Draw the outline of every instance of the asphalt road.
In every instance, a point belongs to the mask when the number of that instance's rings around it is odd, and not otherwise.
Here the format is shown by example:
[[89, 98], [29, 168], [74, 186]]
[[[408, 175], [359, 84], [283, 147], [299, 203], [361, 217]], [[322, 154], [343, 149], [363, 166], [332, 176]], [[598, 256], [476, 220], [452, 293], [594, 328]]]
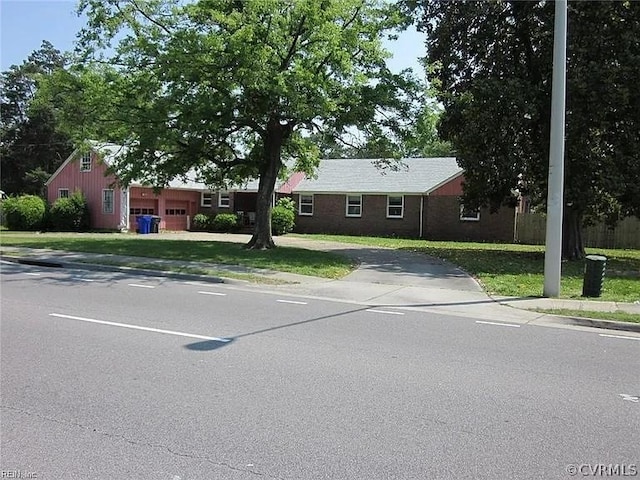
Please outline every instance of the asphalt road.
[[237, 286], [189, 283], [163, 279], [93, 272], [52, 270], [13, 264], [2, 264], [0, 337], [1, 433], [0, 468], [5, 479], [17, 471], [24, 478], [53, 479], [449, 479], [566, 479], [608, 469], [640, 476], [640, 337], [634, 334], [510, 324], [454, 316], [274, 294]]

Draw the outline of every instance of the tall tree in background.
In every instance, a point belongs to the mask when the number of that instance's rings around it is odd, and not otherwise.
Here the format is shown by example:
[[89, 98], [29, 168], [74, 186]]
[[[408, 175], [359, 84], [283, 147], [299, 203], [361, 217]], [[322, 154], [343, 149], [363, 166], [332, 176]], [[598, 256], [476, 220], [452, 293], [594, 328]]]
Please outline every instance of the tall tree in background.
[[[254, 248], [273, 248], [270, 217], [275, 183], [286, 161], [294, 158], [298, 169], [311, 173], [317, 165], [319, 152], [309, 135], [313, 133], [337, 137], [349, 131], [357, 131], [360, 142], [383, 138], [387, 153], [398, 153], [402, 133], [411, 123], [412, 97], [420, 93], [417, 84], [405, 74], [391, 74], [384, 61], [389, 55], [380, 44], [386, 31], [397, 26], [400, 18], [387, 2], [375, 0], [203, 0], [187, 3], [176, 0], [153, 0], [139, 3], [133, 0], [83, 0], [80, 8], [90, 20], [80, 39], [87, 61], [97, 57], [101, 63], [58, 76], [48, 93], [59, 101], [61, 117], [77, 139], [91, 138], [125, 143], [128, 147], [113, 166], [124, 183], [143, 179], [160, 188], [173, 178], [195, 170], [210, 185], [220, 187], [252, 177], [259, 178], [255, 232], [248, 246]], [[117, 42], [114, 55], [99, 57], [111, 40]]]
[[[440, 128], [443, 138], [451, 142], [465, 174], [465, 203], [495, 207], [512, 202], [518, 192], [530, 197], [535, 205], [544, 205], [546, 200], [549, 145], [554, 2], [503, 1], [499, 2], [404, 0], [403, 5], [426, 36], [428, 77], [445, 109]], [[612, 222], [625, 216], [640, 215], [640, 100], [637, 84], [640, 73], [640, 2], [579, 2], [569, 2], [568, 23], [567, 106], [566, 128], [563, 256], [571, 260], [585, 255], [580, 229], [587, 222], [602, 219]]]
[[412, 129], [412, 133], [406, 141], [406, 148], [411, 156], [418, 157], [444, 157], [455, 156], [453, 147], [449, 141], [440, 139], [438, 132], [438, 127], [443, 113], [443, 109], [431, 100], [427, 100], [423, 104], [418, 116]]
[[72, 148], [68, 137], [56, 131], [55, 120], [50, 106], [43, 104], [35, 104], [34, 100], [41, 80], [63, 67], [65, 63], [64, 56], [49, 43], [45, 41], [39, 50], [33, 52], [22, 65], [12, 67], [0, 75], [0, 157], [1, 185], [2, 190], [14, 194], [22, 193], [42, 195], [44, 184], [48, 178], [71, 152]]

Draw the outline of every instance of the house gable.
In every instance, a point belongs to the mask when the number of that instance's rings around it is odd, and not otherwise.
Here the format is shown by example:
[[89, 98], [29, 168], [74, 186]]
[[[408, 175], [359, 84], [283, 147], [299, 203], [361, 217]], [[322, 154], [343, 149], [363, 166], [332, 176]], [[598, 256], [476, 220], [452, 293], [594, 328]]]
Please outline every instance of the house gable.
[[80, 149], [76, 149], [46, 182], [47, 188], [47, 200], [52, 204], [56, 201], [61, 192], [70, 192], [81, 191], [85, 197], [89, 206], [92, 228], [116, 229], [121, 226], [121, 217], [120, 213], [122, 202], [122, 191], [117, 185], [117, 178], [112, 174], [107, 173], [108, 165], [101, 160], [100, 155], [93, 149], [89, 151], [91, 161], [90, 168], [82, 168], [82, 161], [83, 153]]

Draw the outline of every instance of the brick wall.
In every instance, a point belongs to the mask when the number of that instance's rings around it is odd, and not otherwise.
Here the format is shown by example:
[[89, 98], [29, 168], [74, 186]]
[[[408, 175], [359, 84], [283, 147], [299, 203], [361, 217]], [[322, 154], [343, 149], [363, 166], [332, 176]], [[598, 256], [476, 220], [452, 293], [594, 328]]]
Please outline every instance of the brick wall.
[[[297, 215], [295, 231], [299, 233], [321, 233], [334, 234], [419, 237], [420, 207], [420, 195], [404, 195], [404, 214], [402, 219], [387, 218], [387, 195], [362, 195], [362, 217], [346, 217], [346, 194], [314, 194], [314, 216], [305, 216]], [[299, 195], [295, 194], [294, 201], [299, 204]]]
[[425, 209], [424, 238], [434, 240], [505, 242], [512, 242], [514, 238], [515, 209], [504, 207], [492, 215], [488, 209], [481, 209], [479, 221], [460, 221], [460, 209], [459, 196], [454, 196], [433, 196], [425, 197]]

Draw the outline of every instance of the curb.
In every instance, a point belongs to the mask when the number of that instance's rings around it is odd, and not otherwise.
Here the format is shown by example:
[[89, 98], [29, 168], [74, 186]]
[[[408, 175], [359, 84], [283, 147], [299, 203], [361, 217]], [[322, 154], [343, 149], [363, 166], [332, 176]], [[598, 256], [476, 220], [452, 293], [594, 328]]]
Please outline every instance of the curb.
[[142, 269], [123, 266], [109, 265], [103, 265], [87, 263], [62, 262], [40, 259], [28, 259], [4, 255], [0, 255], [0, 259], [14, 263], [39, 266], [50, 268], [59, 268], [100, 271], [109, 272], [118, 272], [139, 275], [144, 275], [182, 280], [201, 281], [212, 283], [219, 283], [245, 285], [245, 281], [212, 276], [192, 274], [186, 274], [161, 270]]
[[[221, 277], [156, 270], [113, 265], [103, 265], [91, 263], [65, 262], [43, 259], [19, 257], [0, 253], [0, 259], [14, 263], [52, 268], [60, 268], [109, 272], [114, 272], [190, 281], [199, 281], [209, 283], [237, 285], [246, 286], [250, 281]], [[607, 320], [549, 314], [544, 314], [553, 318], [553, 322], [569, 325], [640, 333], [640, 323], [623, 322]], [[512, 308], [525, 311], [533, 311], [528, 309], [504, 303], [504, 300], [489, 296], [495, 303]]]
[[622, 322], [579, 317], [561, 316], [557, 316], [565, 321], [562, 323], [567, 323], [573, 325], [595, 328], [623, 331], [640, 333], [640, 323]]

